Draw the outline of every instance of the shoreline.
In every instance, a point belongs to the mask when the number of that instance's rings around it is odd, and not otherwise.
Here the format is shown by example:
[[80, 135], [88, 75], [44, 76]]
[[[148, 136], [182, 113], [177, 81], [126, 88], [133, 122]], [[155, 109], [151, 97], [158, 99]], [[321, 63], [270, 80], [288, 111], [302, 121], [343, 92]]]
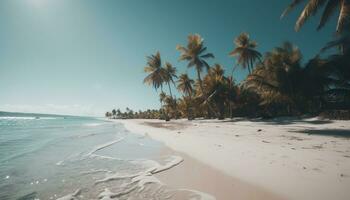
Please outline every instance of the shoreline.
[[120, 122], [130, 131], [149, 136], [153, 139], [163, 142], [166, 146], [175, 151], [188, 155], [209, 167], [229, 177], [255, 187], [284, 199], [335, 199], [344, 200], [349, 199], [350, 195], [348, 188], [350, 184], [350, 141], [347, 135], [350, 129], [350, 124], [345, 121], [337, 121], [321, 120], [313, 118], [300, 120], [287, 119], [285, 120], [255, 121], [239, 119], [219, 121], [215, 120], [196, 120], [192, 121], [182, 120], [175, 120], [168, 122], [157, 120], [111, 120]]

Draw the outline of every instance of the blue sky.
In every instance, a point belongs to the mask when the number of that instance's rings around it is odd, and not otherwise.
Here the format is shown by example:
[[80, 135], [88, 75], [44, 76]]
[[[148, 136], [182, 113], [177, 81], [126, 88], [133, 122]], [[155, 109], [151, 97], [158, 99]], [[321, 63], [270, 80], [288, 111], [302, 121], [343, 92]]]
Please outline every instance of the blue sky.
[[[208, 48], [217, 57], [209, 63], [221, 63], [229, 72], [235, 61], [227, 55], [233, 48], [233, 39], [242, 32], [249, 32], [252, 39], [258, 42], [258, 50], [263, 53], [287, 40], [297, 45], [304, 53], [304, 61], [315, 55], [324, 44], [331, 39], [335, 28], [335, 18], [321, 31], [316, 32], [317, 17], [309, 21], [298, 34], [294, 30], [294, 24], [301, 8], [297, 9], [283, 20], [279, 18], [284, 8], [289, 4], [291, 0], [253, 0], [249, 1], [237, 0], [206, 1], [202, 0], [146, 0], [1, 0], [0, 8], [0, 110], [26, 112], [36, 112], [85, 115], [100, 115], [114, 107], [138, 109], [155, 108], [159, 107], [158, 96], [153, 89], [142, 82], [145, 76], [143, 69], [146, 63], [145, 57], [159, 50], [163, 59], [170, 62], [181, 72], [187, 72], [194, 78], [193, 69], [186, 69], [186, 63], [178, 61], [179, 54], [175, 48], [177, 44], [186, 44], [188, 34], [195, 33], [202, 35]], [[243, 80], [247, 73], [238, 69], [234, 75], [237, 81]]]

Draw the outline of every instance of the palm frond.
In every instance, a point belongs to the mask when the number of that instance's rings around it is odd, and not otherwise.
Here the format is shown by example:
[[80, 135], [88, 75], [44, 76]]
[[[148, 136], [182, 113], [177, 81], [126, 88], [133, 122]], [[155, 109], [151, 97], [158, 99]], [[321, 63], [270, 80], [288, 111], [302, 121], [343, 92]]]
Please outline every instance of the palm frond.
[[296, 7], [296, 6], [305, 1], [306, 0], [293, 0], [293, 1], [283, 12], [280, 18], [281, 18], [285, 17], [288, 13]]
[[203, 55], [199, 56], [202, 58], [215, 58], [213, 54], [212, 53], [208, 53]]
[[317, 30], [319, 30], [324, 27], [324, 26], [329, 19], [332, 15], [339, 4], [341, 2], [332, 0], [331, 1], [327, 1], [329, 2], [327, 3], [320, 20], [319, 25], [318, 24]]
[[350, 0], [342, 0], [340, 13], [339, 16], [336, 30], [337, 30], [338, 33], [342, 32], [343, 29], [346, 25], [348, 29], [349, 27], [350, 29]]
[[296, 23], [295, 28], [296, 31], [299, 31], [300, 29], [308, 19], [310, 16], [315, 15], [318, 10], [327, 0], [309, 0], [309, 1], [303, 10]]

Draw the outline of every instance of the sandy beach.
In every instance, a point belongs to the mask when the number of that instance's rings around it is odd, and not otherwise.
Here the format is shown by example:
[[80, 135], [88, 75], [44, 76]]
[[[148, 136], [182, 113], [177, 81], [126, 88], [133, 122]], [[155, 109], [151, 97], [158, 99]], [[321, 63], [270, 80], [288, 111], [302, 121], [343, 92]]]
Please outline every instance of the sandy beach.
[[196, 189], [213, 195], [218, 199], [290, 199], [307, 200], [311, 199], [326, 200], [330, 199], [341, 200], [348, 200], [350, 196], [349, 186], [350, 182], [350, 123], [346, 121], [333, 121], [314, 118], [304, 119], [281, 118], [269, 121], [238, 119], [220, 121], [214, 120], [174, 120], [167, 122], [156, 120], [117, 120], [125, 125], [128, 130], [147, 136], [162, 142], [171, 149], [176, 151], [184, 157], [184, 162], [168, 171], [157, 175], [159, 179], [171, 186], [178, 188], [184, 187]]

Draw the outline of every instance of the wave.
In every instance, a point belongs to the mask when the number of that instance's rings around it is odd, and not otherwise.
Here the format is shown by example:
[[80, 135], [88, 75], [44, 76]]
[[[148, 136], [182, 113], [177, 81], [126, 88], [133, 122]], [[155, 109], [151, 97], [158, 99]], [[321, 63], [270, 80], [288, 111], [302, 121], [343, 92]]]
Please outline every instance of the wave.
[[99, 169], [95, 170], [88, 171], [82, 172], [79, 173], [82, 175], [87, 175], [99, 173], [112, 173], [112, 171], [104, 169]]
[[86, 154], [86, 156], [90, 156], [96, 152], [110, 146], [123, 140], [124, 140], [124, 138], [120, 138], [120, 139], [115, 140], [104, 144], [96, 147], [91, 151], [90, 152]]
[[[167, 163], [163, 165], [162, 165], [155, 161], [151, 160], [145, 161], [141, 161], [143, 162], [147, 164], [148, 165], [150, 164], [154, 165], [150, 167], [146, 170], [142, 172], [134, 174], [130, 174], [122, 175], [118, 173], [108, 176], [106, 178], [99, 180], [96, 181], [95, 184], [104, 183], [102, 182], [107, 182], [115, 180], [130, 178], [134, 178], [139, 177], [147, 178], [147, 176], [151, 176], [158, 173], [165, 171], [174, 167], [180, 164], [183, 160], [183, 158], [179, 156], [171, 156], [170, 158], [166, 159]], [[138, 180], [141, 181], [141, 180], [142, 179]]]
[[178, 165], [182, 162], [183, 162], [183, 158], [179, 156], [172, 156], [165, 161], [169, 161], [164, 165], [158, 165], [155, 170], [150, 173], [154, 174], [159, 173], [166, 170], [170, 169]]
[[57, 199], [55, 200], [74, 200], [78, 199], [76, 197], [81, 193], [81, 189], [76, 190], [74, 193], [72, 193]]
[[0, 119], [7, 120], [18, 120], [16, 119], [21, 120], [32, 120], [36, 118], [34, 117], [0, 117]]
[[199, 200], [215, 200], [217, 199], [213, 196], [207, 193], [201, 192], [196, 190], [184, 189], [178, 189], [175, 191], [184, 191], [193, 193], [194, 194], [190, 195], [191, 200], [194, 199], [198, 199], [199, 197]]
[[[153, 160], [134, 160], [129, 162], [145, 165], [146, 169], [138, 173], [124, 174], [117, 172], [111, 175], [112, 171], [105, 169], [96, 169], [79, 173], [82, 175], [88, 175], [100, 173], [105, 173], [105, 178], [95, 181], [95, 186], [102, 184], [103, 191], [99, 193], [97, 198], [103, 200], [112, 200], [121, 198], [138, 197], [148, 195], [155, 196], [160, 199], [170, 199], [179, 192], [182, 194], [182, 191], [189, 199], [204, 200], [216, 200], [216, 198], [209, 194], [195, 190], [187, 189], [170, 189], [164, 184], [154, 175], [170, 169], [182, 163], [184, 159], [182, 157], [173, 155], [166, 158], [163, 164]], [[76, 200], [81, 191], [80, 189], [75, 192], [56, 199], [59, 200], [66, 200], [71, 199]], [[122, 181], [122, 184], [117, 187], [117, 192], [111, 191], [108, 187], [107, 183], [111, 181]], [[122, 138], [97, 147], [89, 153], [93, 156], [96, 156], [92, 152], [95, 152], [122, 140]], [[109, 184], [114, 191], [113, 185], [115, 184]]]
[[[146, 170], [142, 172], [134, 174], [127, 174], [123, 175], [118, 173], [106, 177], [106, 178], [96, 181], [95, 184], [103, 183], [115, 180], [126, 179], [131, 179], [130, 182], [123, 183], [121, 192], [115, 193], [111, 192], [108, 188], [104, 188], [106, 189], [98, 195], [99, 199], [107, 200], [111, 200], [128, 194], [132, 192], [136, 191], [136, 195], [138, 195], [145, 190], [146, 185], [150, 184], [154, 184], [158, 185], [158, 186], [153, 193], [153, 195], [160, 192], [160, 191], [165, 185], [158, 179], [153, 175], [170, 169], [178, 165], [183, 162], [183, 158], [179, 156], [170, 156], [166, 161], [166, 163], [162, 165], [155, 161], [151, 160], [147, 161], [142, 161], [147, 165], [152, 164], [155, 165]], [[170, 199], [176, 192], [189, 192], [189, 199], [206, 200], [216, 200], [216, 198], [209, 194], [195, 190], [187, 189], [176, 189], [171, 191], [175, 193], [171, 195], [167, 194], [169, 195], [161, 199]]]
[[127, 160], [122, 159], [114, 157], [102, 155], [95, 154], [91, 154], [91, 156], [89, 157], [96, 158], [105, 159], [112, 160], [127, 161]]
[[83, 126], [91, 127], [95, 127], [98, 126], [105, 124], [103, 123], [85, 123], [87, 124], [83, 124]]
[[1, 118], [0, 116], [0, 120], [38, 120], [42, 119], [47, 120], [56, 119], [58, 118], [52, 117], [18, 117], [6, 116], [2, 116]]

